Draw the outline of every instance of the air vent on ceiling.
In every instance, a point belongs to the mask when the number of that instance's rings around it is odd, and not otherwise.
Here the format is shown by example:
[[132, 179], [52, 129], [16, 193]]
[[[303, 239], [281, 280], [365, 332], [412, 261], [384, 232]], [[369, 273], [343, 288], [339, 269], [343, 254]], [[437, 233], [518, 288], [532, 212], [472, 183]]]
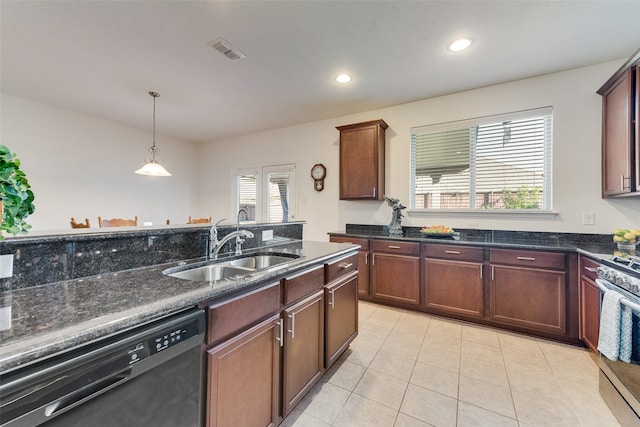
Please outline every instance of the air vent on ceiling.
[[219, 38], [209, 42], [208, 45], [214, 48], [223, 54], [228, 58], [232, 60], [239, 60], [245, 58], [245, 55], [237, 49], [231, 45], [228, 41], [223, 38]]

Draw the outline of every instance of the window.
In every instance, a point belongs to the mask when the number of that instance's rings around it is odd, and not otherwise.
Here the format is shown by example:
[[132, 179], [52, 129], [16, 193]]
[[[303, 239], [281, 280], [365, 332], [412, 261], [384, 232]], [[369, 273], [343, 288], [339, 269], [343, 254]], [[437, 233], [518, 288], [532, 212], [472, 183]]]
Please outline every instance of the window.
[[295, 165], [289, 164], [287, 165], [267, 166], [260, 168], [237, 170], [233, 172], [234, 177], [233, 216], [237, 215], [239, 220], [245, 220], [246, 214], [246, 221], [277, 222], [285, 222], [294, 219], [294, 201]]
[[480, 210], [551, 210], [551, 168], [552, 108], [543, 108], [456, 122], [452, 122], [411, 129], [411, 208], [417, 209]]

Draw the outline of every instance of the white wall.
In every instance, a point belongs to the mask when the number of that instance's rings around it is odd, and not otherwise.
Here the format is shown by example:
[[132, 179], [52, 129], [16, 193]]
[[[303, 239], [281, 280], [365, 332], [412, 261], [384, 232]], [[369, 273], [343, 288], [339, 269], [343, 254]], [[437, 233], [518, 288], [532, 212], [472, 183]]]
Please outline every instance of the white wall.
[[147, 150], [153, 144], [151, 132], [44, 105], [7, 95], [1, 95], [1, 143], [17, 154], [34, 192], [36, 211], [27, 221], [35, 232], [47, 230], [70, 230], [69, 219], [73, 216], [79, 222], [89, 217], [92, 227], [98, 227], [97, 217], [110, 218], [116, 217], [131, 218], [138, 216], [140, 225], [147, 220], [157, 226], [170, 218], [172, 223], [185, 223], [189, 215], [197, 216], [197, 176], [196, 165], [197, 145], [156, 134], [156, 144], [161, 151], [159, 156], [173, 176], [169, 178], [151, 177], [135, 174], [134, 171], [143, 165]]
[[[409, 201], [409, 172], [410, 128], [417, 126], [547, 106], [552, 106], [554, 114], [553, 181], [553, 208], [557, 216], [529, 216], [525, 218], [497, 214], [453, 215], [431, 214], [427, 216], [405, 215], [402, 225], [419, 226], [433, 224], [443, 224], [466, 229], [473, 222], [478, 228], [587, 233], [608, 233], [615, 227], [640, 227], [640, 199], [601, 199], [601, 97], [594, 93], [625, 60], [616, 61], [420, 101], [379, 110], [213, 142], [202, 146], [199, 158], [201, 197], [200, 211], [207, 212], [217, 218], [230, 217], [231, 195], [230, 175], [232, 169], [284, 163], [296, 163], [298, 187], [297, 219], [306, 220], [305, 239], [327, 240], [326, 232], [343, 230], [345, 223], [385, 224], [389, 222], [390, 209], [385, 202], [369, 201], [340, 201], [338, 192], [339, 154], [339, 135], [336, 126], [382, 118], [388, 123], [387, 136], [386, 194], [399, 199], [407, 205]], [[310, 169], [314, 163], [322, 163], [328, 168], [324, 191], [318, 192], [313, 189]], [[595, 225], [582, 225], [582, 212], [595, 213]]]

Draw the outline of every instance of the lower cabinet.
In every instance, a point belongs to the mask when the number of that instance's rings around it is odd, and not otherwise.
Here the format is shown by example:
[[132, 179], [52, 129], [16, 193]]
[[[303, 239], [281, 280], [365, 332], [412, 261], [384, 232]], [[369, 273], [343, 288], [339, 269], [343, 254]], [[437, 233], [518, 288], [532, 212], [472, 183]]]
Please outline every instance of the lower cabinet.
[[358, 296], [357, 292], [358, 284], [358, 276], [357, 272], [352, 272], [342, 278], [333, 282], [325, 287], [325, 368], [329, 368], [341, 355], [355, 338], [358, 332]]
[[484, 317], [483, 248], [459, 247], [444, 245], [428, 245], [425, 251], [424, 270], [425, 307], [444, 312], [480, 318]]
[[207, 370], [206, 418], [208, 427], [252, 427], [277, 426], [292, 410], [323, 375], [327, 367], [337, 359], [357, 334], [357, 315], [358, 256], [355, 252], [283, 278], [254, 291], [210, 305], [207, 311], [207, 338], [204, 346]]
[[280, 346], [278, 341], [280, 330], [280, 315], [275, 315], [240, 335], [213, 348], [208, 351], [208, 397], [207, 425], [211, 427], [243, 427], [274, 426], [278, 424], [280, 393]]
[[283, 311], [284, 328], [283, 353], [283, 402], [282, 407], [284, 417], [295, 407], [308, 391], [314, 385], [324, 372], [324, 291], [320, 290]]
[[489, 318], [494, 321], [525, 328], [531, 331], [549, 332], [562, 335], [567, 334], [567, 279], [565, 271], [565, 254], [544, 252], [493, 249], [490, 251], [491, 271], [489, 294]]
[[420, 244], [388, 240], [374, 240], [371, 267], [371, 296], [377, 299], [392, 301], [398, 303], [418, 306], [420, 302]]
[[597, 277], [595, 269], [598, 267], [598, 263], [581, 255], [579, 262], [580, 269], [579, 296], [580, 304], [579, 308], [580, 314], [580, 326], [579, 330], [580, 338], [591, 350], [597, 353], [597, 349], [599, 336], [600, 308], [601, 295], [598, 287], [595, 281]]

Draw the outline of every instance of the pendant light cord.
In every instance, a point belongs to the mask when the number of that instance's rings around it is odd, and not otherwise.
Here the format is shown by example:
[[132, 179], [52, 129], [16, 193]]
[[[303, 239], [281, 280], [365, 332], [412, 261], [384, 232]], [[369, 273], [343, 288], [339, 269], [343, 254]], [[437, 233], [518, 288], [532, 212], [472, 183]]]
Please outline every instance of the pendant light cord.
[[155, 157], [156, 151], [157, 150], [155, 141], [156, 127], [156, 98], [160, 96], [159, 95], [158, 93], [153, 91], [149, 91], [149, 93], [153, 98], [153, 143], [151, 148], [152, 156], [152, 161], [156, 162], [155, 161]]

